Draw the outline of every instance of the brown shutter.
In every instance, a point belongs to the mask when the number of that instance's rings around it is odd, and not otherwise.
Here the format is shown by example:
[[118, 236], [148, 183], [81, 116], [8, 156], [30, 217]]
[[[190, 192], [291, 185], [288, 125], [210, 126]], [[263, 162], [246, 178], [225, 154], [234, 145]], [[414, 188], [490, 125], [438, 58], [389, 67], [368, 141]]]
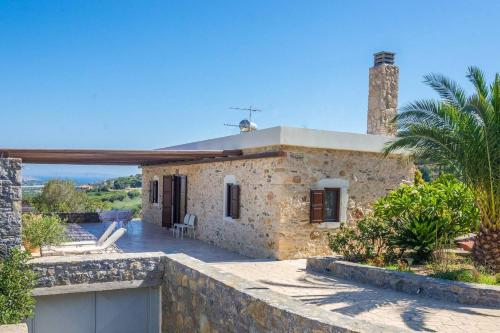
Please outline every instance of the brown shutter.
[[235, 219], [239, 219], [240, 215], [240, 187], [241, 186], [232, 184], [229, 188], [230, 192], [230, 214], [231, 218]]
[[149, 181], [149, 202], [152, 203], [153, 203], [153, 181]]
[[187, 212], [187, 176], [183, 175], [181, 175], [177, 177], [179, 177], [180, 187], [180, 191], [179, 195], [180, 199], [179, 206], [179, 223], [182, 223]]
[[313, 223], [323, 223], [324, 207], [324, 191], [322, 190], [311, 190], [310, 195], [310, 222]]

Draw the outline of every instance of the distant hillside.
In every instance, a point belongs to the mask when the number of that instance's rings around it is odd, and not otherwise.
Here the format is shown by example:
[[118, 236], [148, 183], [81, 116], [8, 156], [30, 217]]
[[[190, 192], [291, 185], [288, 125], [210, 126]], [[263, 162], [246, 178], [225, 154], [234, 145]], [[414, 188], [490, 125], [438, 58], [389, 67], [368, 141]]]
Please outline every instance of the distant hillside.
[[142, 177], [140, 173], [135, 175], [127, 176], [109, 179], [95, 185], [95, 189], [99, 191], [100, 190], [111, 190], [109, 189], [119, 190], [129, 188], [142, 188]]

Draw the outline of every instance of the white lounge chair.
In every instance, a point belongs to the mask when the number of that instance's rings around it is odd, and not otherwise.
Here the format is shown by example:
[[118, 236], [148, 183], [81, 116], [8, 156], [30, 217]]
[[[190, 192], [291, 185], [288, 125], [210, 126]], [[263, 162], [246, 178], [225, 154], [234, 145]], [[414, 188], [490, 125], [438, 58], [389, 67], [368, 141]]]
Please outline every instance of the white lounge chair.
[[121, 226], [125, 226], [125, 228], [128, 228], [129, 223], [133, 218], [132, 212], [129, 210], [105, 210], [99, 212], [99, 217], [102, 222], [111, 222], [115, 221], [119, 223], [120, 223]]
[[69, 254], [82, 254], [100, 252], [104, 252], [110, 248], [120, 238], [126, 233], [126, 228], [119, 228], [105, 241], [100, 245], [89, 245], [73, 246], [51, 247], [48, 248], [47, 251], [43, 252], [44, 254], [55, 255], [60, 254], [64, 255]]
[[112, 222], [106, 229], [99, 239], [98, 240], [80, 241], [65, 242], [57, 246], [72, 246], [91, 245], [102, 245], [107, 238], [109, 237], [116, 227], [117, 226], [117, 222]]

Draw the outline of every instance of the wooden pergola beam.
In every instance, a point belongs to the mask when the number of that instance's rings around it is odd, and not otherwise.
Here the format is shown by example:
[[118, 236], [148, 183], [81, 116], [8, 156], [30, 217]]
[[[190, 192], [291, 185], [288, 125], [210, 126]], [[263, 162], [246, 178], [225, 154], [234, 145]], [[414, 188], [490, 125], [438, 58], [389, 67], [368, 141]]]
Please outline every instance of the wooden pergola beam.
[[0, 157], [20, 158], [25, 163], [54, 164], [75, 164], [98, 165], [134, 165], [157, 164], [178, 161], [186, 161], [210, 158], [241, 156], [242, 150], [101, 150], [79, 149], [20, 149], [0, 148]]

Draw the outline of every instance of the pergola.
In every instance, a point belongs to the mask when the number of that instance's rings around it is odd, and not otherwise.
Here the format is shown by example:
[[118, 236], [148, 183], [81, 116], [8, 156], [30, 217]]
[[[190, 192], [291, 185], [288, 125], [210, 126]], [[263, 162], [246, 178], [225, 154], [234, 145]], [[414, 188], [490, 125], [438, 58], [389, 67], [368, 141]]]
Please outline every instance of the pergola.
[[169, 164], [183, 164], [202, 163], [218, 161], [258, 158], [282, 156], [284, 152], [278, 151], [274, 151], [252, 154], [245, 154], [240, 150], [115, 150], [93, 149], [32, 149], [0, 148], [0, 158], [21, 158], [23, 163], [50, 164], [69, 164], [92, 165], [146, 165]]

